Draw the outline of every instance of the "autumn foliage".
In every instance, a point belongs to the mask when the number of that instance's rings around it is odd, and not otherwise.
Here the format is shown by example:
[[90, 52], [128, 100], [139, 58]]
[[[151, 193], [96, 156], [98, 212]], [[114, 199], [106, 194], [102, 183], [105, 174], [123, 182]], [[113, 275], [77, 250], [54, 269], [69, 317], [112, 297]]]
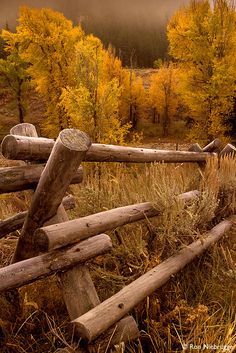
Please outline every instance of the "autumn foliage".
[[21, 8], [19, 22], [15, 34], [3, 29], [2, 37], [6, 45], [7, 57], [0, 60], [0, 75], [1, 87], [11, 91], [16, 103], [20, 122], [24, 121], [25, 103], [24, 91], [31, 83], [43, 100], [46, 107], [46, 113], [40, 122], [43, 134], [52, 137], [57, 136], [60, 130], [71, 126], [88, 132], [94, 141], [112, 143], [124, 143], [125, 139], [134, 132], [139, 131], [143, 121], [149, 121], [150, 125], [159, 127], [159, 133], [165, 137], [169, 135], [174, 124], [179, 121], [183, 122], [182, 126], [190, 139], [205, 142], [217, 137], [227, 138], [231, 128], [229, 122], [233, 115], [236, 98], [235, 80], [236, 68], [236, 13], [232, 2], [228, 0], [215, 0], [212, 5], [208, 0], [192, 0], [189, 4], [183, 7], [170, 19], [167, 29], [169, 44], [169, 53], [175, 62], [155, 60], [158, 65], [157, 71], [150, 79], [150, 85], [144, 87], [143, 81], [132, 68], [124, 68], [112, 47], [105, 48], [100, 39], [91, 34], [87, 35], [79, 25], [75, 25], [62, 14], [49, 9], [33, 9], [26, 7]]
[[227, 118], [232, 110], [235, 97], [236, 51], [236, 15], [234, 6], [230, 1], [222, 0], [215, 0], [213, 6], [206, 0], [193, 1], [187, 6], [178, 11], [172, 18], [169, 23], [167, 30], [170, 47], [170, 53], [177, 61], [182, 72], [181, 81], [181, 92], [183, 100], [189, 109], [190, 114], [194, 121], [192, 129], [190, 133], [190, 137], [200, 140], [208, 140], [214, 137], [224, 137], [229, 128], [227, 125]]

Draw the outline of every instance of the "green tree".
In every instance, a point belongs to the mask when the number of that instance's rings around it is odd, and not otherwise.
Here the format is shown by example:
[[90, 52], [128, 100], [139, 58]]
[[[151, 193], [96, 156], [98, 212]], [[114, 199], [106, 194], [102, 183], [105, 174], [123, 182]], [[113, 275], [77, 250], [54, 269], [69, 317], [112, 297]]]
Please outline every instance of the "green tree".
[[217, 137], [224, 137], [228, 129], [226, 124], [226, 120], [233, 108], [233, 103], [235, 95], [236, 54], [236, 16], [235, 9], [231, 1], [223, 0], [215, 0], [211, 7], [208, 0], [200, 0], [198, 1], [193, 1], [187, 6], [178, 11], [171, 19], [168, 25], [168, 36], [170, 47], [170, 53], [180, 64], [182, 70], [181, 91], [183, 98], [189, 109], [194, 122], [190, 137], [205, 141]]

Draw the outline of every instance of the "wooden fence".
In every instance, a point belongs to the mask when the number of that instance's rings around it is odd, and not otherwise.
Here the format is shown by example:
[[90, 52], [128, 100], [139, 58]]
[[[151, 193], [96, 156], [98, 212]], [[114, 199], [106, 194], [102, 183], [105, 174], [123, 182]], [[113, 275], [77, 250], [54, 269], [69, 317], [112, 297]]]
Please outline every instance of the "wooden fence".
[[[28, 161], [23, 166], [0, 168], [0, 193], [4, 193], [30, 189], [35, 189], [28, 212], [23, 212], [0, 222], [0, 238], [18, 229], [22, 229], [11, 264], [0, 269], [0, 292], [16, 288], [57, 272], [70, 319], [74, 324], [78, 334], [86, 343], [88, 352], [107, 351], [108, 347], [139, 338], [139, 330], [133, 317], [128, 315], [132, 308], [158, 288], [168, 281], [171, 276], [176, 273], [220, 238], [232, 225], [232, 219], [224, 220], [210, 231], [204, 239], [198, 240], [154, 268], [127, 286], [110, 298], [101, 303], [85, 262], [112, 249], [112, 243], [110, 237], [104, 233], [119, 226], [158, 215], [158, 211], [148, 202], [118, 208], [69, 221], [65, 210], [74, 207], [73, 196], [65, 196], [68, 186], [72, 183], [81, 183], [83, 176], [83, 171], [80, 165], [82, 161], [97, 162], [126, 162], [141, 163], [160, 162], [177, 163], [190, 162], [205, 163], [208, 157], [214, 155], [223, 155], [236, 152], [235, 147], [229, 144], [222, 150], [218, 138], [202, 149], [197, 143], [187, 151], [170, 151], [97, 144], [91, 144], [90, 138], [84, 133], [75, 129], [64, 129], [55, 140], [38, 137], [35, 127], [30, 124], [19, 124], [11, 129], [10, 134], [2, 141], [2, 155], [7, 158]], [[197, 189], [177, 196], [184, 201], [199, 197]], [[30, 160], [42, 164], [29, 164]]]

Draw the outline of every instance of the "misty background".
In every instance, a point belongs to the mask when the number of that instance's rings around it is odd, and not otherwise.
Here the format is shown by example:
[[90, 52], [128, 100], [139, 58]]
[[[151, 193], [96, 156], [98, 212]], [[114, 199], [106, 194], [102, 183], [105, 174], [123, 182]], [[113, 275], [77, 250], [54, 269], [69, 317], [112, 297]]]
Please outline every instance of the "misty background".
[[137, 67], [152, 67], [154, 61], [158, 58], [164, 59], [168, 55], [167, 51], [166, 24], [171, 15], [180, 7], [189, 2], [189, 0], [103, 0], [24, 0], [0, 0], [0, 25], [3, 29], [8, 24], [10, 30], [14, 31], [19, 13], [19, 7], [25, 5], [39, 8], [48, 7], [61, 12], [76, 24], [81, 24], [86, 33], [92, 33], [100, 38], [107, 47], [110, 43], [115, 48], [116, 54], [121, 58], [123, 65]]

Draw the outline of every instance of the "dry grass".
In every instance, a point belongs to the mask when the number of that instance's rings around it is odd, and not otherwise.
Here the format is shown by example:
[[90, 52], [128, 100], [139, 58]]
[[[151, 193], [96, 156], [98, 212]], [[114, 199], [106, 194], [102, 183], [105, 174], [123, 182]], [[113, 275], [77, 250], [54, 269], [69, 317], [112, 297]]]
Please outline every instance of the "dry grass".
[[[150, 201], [161, 211], [161, 215], [155, 218], [118, 228], [110, 232], [114, 245], [113, 251], [105, 256], [98, 257], [89, 264], [101, 300], [107, 298], [128, 283], [176, 252], [181, 246], [191, 243], [223, 218], [235, 213], [236, 173], [236, 159], [226, 157], [219, 162], [215, 159], [209, 160], [204, 170], [194, 164], [176, 165], [155, 164], [151, 165], [87, 164], [85, 180], [82, 185], [70, 187], [77, 199], [77, 207], [69, 217], [78, 217], [112, 208], [139, 202]], [[204, 344], [233, 346], [228, 351], [233, 352], [236, 347], [235, 290], [235, 266], [236, 256], [235, 229], [232, 229], [220, 242], [174, 277], [164, 286], [137, 306], [132, 313], [137, 320], [142, 333], [140, 340], [127, 346], [124, 352], [165, 353], [191, 351], [191, 345], [200, 346], [193, 351], [200, 352]], [[21, 302], [18, 309], [13, 307], [8, 297], [1, 296], [0, 324], [2, 340], [0, 351], [5, 353], [18, 352], [53, 352], [60, 346], [71, 346], [73, 334], [69, 328], [65, 308], [55, 275], [47, 280], [23, 287], [20, 291]], [[176, 198], [177, 195], [193, 189], [200, 189], [202, 193], [200, 198], [185, 205]], [[1, 218], [16, 212], [15, 201], [11, 195], [1, 199], [3, 203]], [[1, 245], [1, 264], [5, 265], [9, 258], [13, 246], [5, 241]], [[16, 194], [27, 208], [28, 196]], [[220, 353], [223, 349], [219, 348], [213, 350]]]

